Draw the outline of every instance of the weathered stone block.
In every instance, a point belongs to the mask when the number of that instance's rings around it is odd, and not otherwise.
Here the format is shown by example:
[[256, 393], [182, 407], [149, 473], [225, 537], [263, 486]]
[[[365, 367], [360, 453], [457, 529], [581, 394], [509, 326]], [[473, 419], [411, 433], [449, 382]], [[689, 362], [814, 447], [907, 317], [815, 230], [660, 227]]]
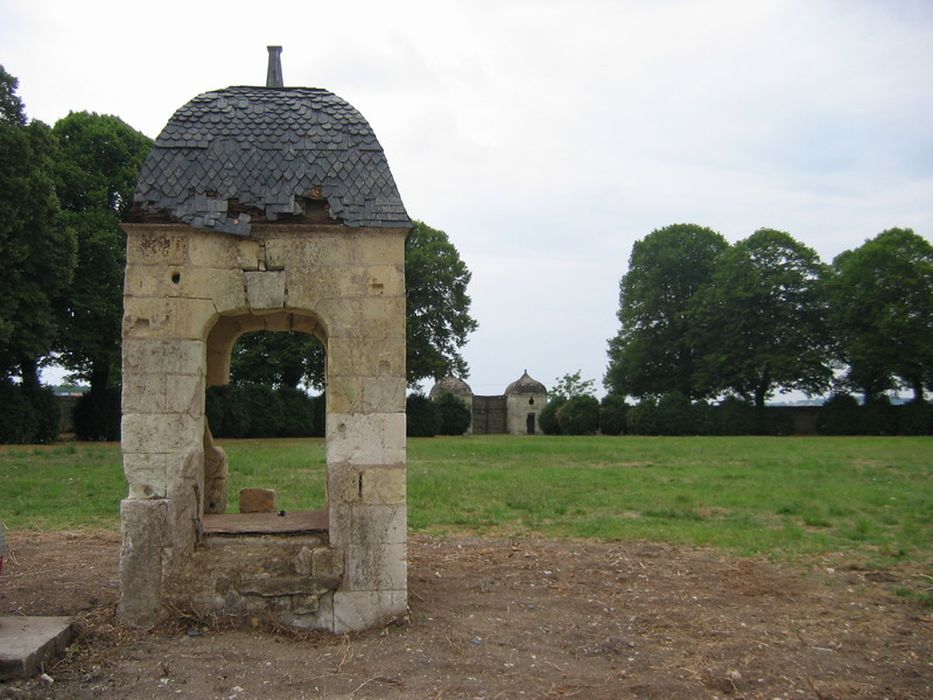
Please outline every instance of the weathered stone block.
[[313, 549], [305, 546], [299, 552], [296, 556], [293, 563], [295, 573], [302, 576], [310, 576], [312, 571]]
[[238, 269], [190, 267], [171, 265], [127, 265], [124, 281], [124, 295], [136, 298], [160, 298], [167, 297], [208, 299], [214, 302], [220, 312], [225, 312], [246, 308], [245, 283], [242, 270]]
[[216, 315], [216, 309], [211, 301], [206, 299], [154, 298], [125, 297], [124, 302], [124, 313], [122, 330], [124, 339], [147, 338], [167, 338], [201, 340]]
[[203, 374], [204, 352], [205, 343], [201, 340], [171, 339], [138, 339], [130, 338], [123, 341], [123, 374], [141, 373], [145, 374], [198, 375]]
[[118, 617], [124, 623], [133, 626], [147, 628], [152, 626], [158, 621], [162, 608], [162, 573], [164, 548], [168, 539], [168, 502], [160, 499], [144, 500], [126, 499], [121, 502], [122, 541], [120, 563], [121, 598], [118, 609]]
[[143, 374], [134, 372], [124, 376], [123, 385], [123, 411], [129, 413], [149, 414], [164, 413], [184, 413], [193, 417], [203, 415], [204, 393], [204, 380], [203, 376], [158, 374]]
[[312, 232], [309, 228], [307, 235], [282, 237], [270, 235], [264, 240], [266, 262], [268, 269], [282, 269], [286, 267], [298, 270], [309, 270], [332, 265], [349, 264], [353, 262], [352, 244], [345, 231], [335, 231], [331, 232], [317, 231]]
[[363, 265], [404, 263], [405, 241], [408, 231], [400, 229], [396, 230], [381, 229], [377, 230], [369, 229], [359, 229], [352, 238], [354, 258]]
[[368, 276], [365, 293], [377, 296], [397, 297], [405, 295], [404, 263], [399, 264], [372, 265], [367, 268]]
[[407, 540], [407, 508], [405, 504], [382, 505], [376, 504], [355, 504], [350, 506], [351, 520], [349, 528], [349, 542], [353, 544], [367, 545], [371, 543], [390, 544], [404, 544]]
[[179, 283], [172, 283], [169, 292], [177, 289], [178, 295], [191, 298], [206, 298], [212, 301], [218, 313], [228, 313], [247, 309], [246, 288], [244, 272], [238, 269], [191, 268], [179, 273]]
[[361, 471], [361, 490], [362, 502], [368, 504], [397, 504], [406, 502], [406, 471], [403, 465], [402, 467], [370, 467]]
[[406, 388], [406, 381], [404, 377], [363, 377], [361, 381], [362, 387], [362, 413], [401, 413], [405, 412]]
[[276, 493], [274, 489], [256, 488], [246, 488], [239, 491], [240, 513], [267, 513], [276, 511]]
[[382, 624], [386, 624], [407, 614], [407, 595], [405, 591], [337, 591], [333, 597], [333, 632], [339, 634], [361, 630]]
[[336, 413], [347, 414], [357, 414], [363, 412], [363, 384], [359, 376], [336, 375], [328, 374], [327, 381], [327, 398], [329, 410]]
[[354, 465], [382, 465], [403, 464], [405, 460], [406, 437], [405, 432], [405, 413], [345, 414], [329, 413], [327, 417], [327, 433], [328, 437], [327, 454], [328, 464], [345, 462]]
[[315, 579], [304, 576], [276, 576], [265, 574], [257, 575], [243, 578], [237, 586], [239, 593], [246, 595], [255, 595], [265, 597], [300, 596], [309, 595], [319, 591], [319, 587]]
[[[347, 463], [329, 465], [327, 472], [327, 498], [329, 504], [348, 504], [362, 501], [362, 476], [360, 470], [351, 466]], [[332, 520], [329, 527], [334, 530], [335, 524]]]
[[286, 303], [286, 273], [282, 271], [270, 271], [249, 271], [244, 273], [246, 281], [246, 295], [249, 308], [256, 310], [283, 308]]
[[404, 335], [404, 321], [406, 317], [406, 302], [404, 296], [382, 296], [378, 297], [370, 296], [361, 301], [362, 318], [367, 334], [374, 337], [394, 337], [400, 330]]
[[[328, 495], [329, 539], [331, 545], [337, 547], [342, 547], [351, 541], [352, 525], [352, 504], [345, 501], [340, 501]], [[330, 493], [330, 485], [328, 485], [328, 494]]]
[[333, 589], [338, 587], [343, 577], [345, 565], [342, 550], [330, 547], [313, 549], [311, 556], [312, 577], [324, 588]]
[[312, 629], [333, 631], [334, 618], [333, 613], [333, 594], [329, 592], [317, 596], [317, 609], [312, 612], [299, 612], [294, 609], [282, 614], [280, 618], [283, 623], [300, 629]]
[[292, 285], [304, 295], [331, 299], [352, 298], [359, 298], [368, 294], [368, 277], [366, 268], [361, 266], [346, 264], [341, 264], [316, 268], [311, 271], [295, 270], [289, 278], [289, 288], [292, 289]]
[[324, 299], [315, 307], [323, 320], [328, 332], [328, 339], [341, 338], [358, 339], [366, 333], [362, 327], [361, 300], [357, 299]]
[[4, 697], [16, 697], [28, 692], [15, 687], [7, 687], [6, 681], [31, 678], [42, 673], [46, 667], [52, 668], [54, 662], [63, 656], [77, 633], [77, 625], [74, 618], [61, 616], [5, 616], [0, 616], [0, 685], [4, 692]]
[[346, 375], [357, 374], [362, 377], [380, 377], [385, 376], [405, 380], [405, 342], [403, 337], [375, 344], [362, 342], [356, 338], [339, 338], [330, 337], [328, 341], [328, 351], [327, 355], [328, 375]]
[[150, 265], [128, 264], [125, 269], [123, 291], [124, 296], [149, 297], [155, 297], [159, 295], [162, 277], [167, 273], [169, 265]]
[[173, 470], [171, 457], [166, 464], [169, 477], [167, 497], [169, 530], [173, 556], [182, 556], [192, 552], [197, 542], [199, 527], [201, 520], [203, 504], [203, 474], [198, 473], [196, 477], [171, 478], [173, 471], [176, 475], [196, 464], [201, 464], [200, 449], [185, 458], [181, 469]]
[[346, 590], [357, 591], [405, 590], [407, 586], [406, 544], [382, 544], [371, 542], [364, 545], [351, 544], [346, 547]]
[[127, 264], [135, 264], [152, 265], [156, 264], [183, 265], [187, 262], [189, 241], [188, 234], [182, 233], [179, 228], [171, 227], [142, 227], [131, 225], [123, 225], [124, 229], [127, 233]]
[[196, 267], [226, 269], [232, 267], [241, 270], [258, 270], [262, 254], [260, 242], [252, 238], [234, 238], [229, 235], [196, 231], [189, 232], [188, 253], [188, 259], [191, 265]]
[[227, 503], [228, 473], [229, 475], [228, 459], [223, 449], [205, 441], [204, 456], [205, 467], [204, 486], [204, 513], [226, 513]]
[[166, 454], [141, 453], [124, 453], [123, 458], [124, 471], [129, 487], [129, 499], [142, 499], [165, 498], [167, 494], [167, 477], [166, 470], [167, 458]]
[[295, 615], [301, 615], [303, 616], [315, 613], [320, 609], [320, 597], [317, 595], [303, 595], [292, 597], [291, 602], [290, 611]]
[[186, 451], [192, 444], [200, 445], [203, 433], [203, 421], [186, 414], [142, 414], [124, 413], [122, 420], [122, 441], [125, 451], [132, 453], [178, 453]]

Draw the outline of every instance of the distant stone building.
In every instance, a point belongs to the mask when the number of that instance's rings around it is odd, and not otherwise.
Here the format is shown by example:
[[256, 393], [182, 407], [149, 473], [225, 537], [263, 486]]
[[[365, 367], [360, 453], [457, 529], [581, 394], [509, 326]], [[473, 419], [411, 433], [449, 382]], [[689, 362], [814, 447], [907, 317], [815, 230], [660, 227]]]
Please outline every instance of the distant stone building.
[[507, 408], [507, 419], [506, 432], [513, 434], [542, 434], [538, 418], [541, 411], [547, 403], [547, 390], [544, 385], [531, 377], [525, 371], [522, 376], [507, 387], [505, 393]]
[[[435, 383], [429, 393], [429, 399], [436, 400], [446, 393], [450, 393], [461, 401], [472, 413], [473, 409], [473, 392], [469, 385], [462, 379], [450, 376]], [[467, 429], [466, 434], [471, 434], [473, 431], [472, 419], [471, 424]]]
[[520, 378], [508, 385], [503, 395], [489, 396], [478, 396], [473, 394], [469, 386], [463, 380], [451, 377], [438, 381], [432, 388], [429, 395], [433, 400], [445, 393], [451, 393], [465, 402], [472, 410], [472, 423], [468, 432], [478, 434], [541, 434], [538, 417], [547, 402], [547, 391], [544, 385], [530, 377], [526, 370]]

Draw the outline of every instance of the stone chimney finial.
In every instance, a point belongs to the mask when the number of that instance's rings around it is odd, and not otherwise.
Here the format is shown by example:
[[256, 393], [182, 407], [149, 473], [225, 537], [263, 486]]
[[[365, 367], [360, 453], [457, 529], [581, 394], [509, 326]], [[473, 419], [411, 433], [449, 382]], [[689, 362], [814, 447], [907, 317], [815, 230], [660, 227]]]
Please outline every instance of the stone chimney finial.
[[283, 77], [281, 63], [281, 58], [282, 46], [268, 46], [268, 63], [266, 83], [266, 87], [284, 87]]

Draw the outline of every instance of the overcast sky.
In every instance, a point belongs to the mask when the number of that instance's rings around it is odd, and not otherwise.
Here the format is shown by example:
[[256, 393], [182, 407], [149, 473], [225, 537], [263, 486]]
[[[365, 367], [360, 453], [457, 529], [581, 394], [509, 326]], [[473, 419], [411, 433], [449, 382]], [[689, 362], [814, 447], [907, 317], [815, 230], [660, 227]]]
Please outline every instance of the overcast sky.
[[488, 0], [412, 2], [240, 2], [0, 0], [0, 63], [18, 79], [28, 115], [51, 124], [73, 110], [113, 114], [154, 138], [175, 110], [199, 93], [232, 85], [264, 85], [267, 44], [282, 44], [285, 84], [328, 88], [357, 107], [372, 125], [384, 149], [409, 214], [447, 232], [472, 272], [472, 311], [480, 326], [465, 349], [475, 394], [499, 394], [525, 370], [546, 384], [576, 368], [600, 384], [606, 365], [606, 340], [617, 332], [618, 284], [634, 242], [665, 224], [689, 222], [710, 226], [735, 242], [763, 226], [785, 230], [817, 250], [826, 261], [891, 226], [909, 227], [928, 238], [933, 234], [933, 1], [733, 1]]

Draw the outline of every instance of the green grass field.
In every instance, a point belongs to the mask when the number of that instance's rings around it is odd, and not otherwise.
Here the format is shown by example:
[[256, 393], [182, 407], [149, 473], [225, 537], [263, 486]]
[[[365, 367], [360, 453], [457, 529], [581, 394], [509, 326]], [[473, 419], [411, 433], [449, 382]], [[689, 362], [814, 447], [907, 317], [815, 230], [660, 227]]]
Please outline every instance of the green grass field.
[[[409, 523], [417, 531], [661, 541], [719, 547], [735, 553], [791, 557], [834, 552], [881, 565], [903, 560], [933, 565], [933, 442], [932, 438], [594, 437], [548, 437], [476, 436], [409, 440], [408, 459]], [[0, 447], [0, 520], [13, 529], [118, 528], [118, 503], [125, 493], [118, 445], [71, 443], [45, 447]], [[323, 507], [325, 461], [323, 440], [220, 441], [231, 457], [231, 495], [246, 486], [276, 488], [282, 508], [291, 510]]]

